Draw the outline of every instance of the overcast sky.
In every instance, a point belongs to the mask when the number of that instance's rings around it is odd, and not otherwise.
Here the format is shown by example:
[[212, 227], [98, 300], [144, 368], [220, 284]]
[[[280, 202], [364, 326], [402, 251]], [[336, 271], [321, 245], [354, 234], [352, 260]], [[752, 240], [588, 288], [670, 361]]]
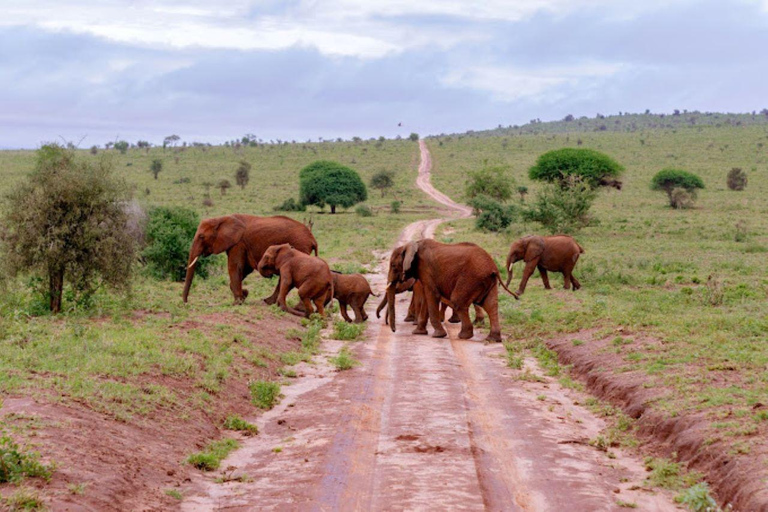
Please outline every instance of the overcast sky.
[[533, 118], [547, 120], [600, 113], [687, 110], [743, 112], [768, 108], [768, 0], [471, 0], [224, 0], [0, 0], [0, 147], [37, 147], [42, 142], [65, 138], [87, 147], [118, 139], [158, 142], [174, 132], [187, 141], [222, 142], [251, 132], [264, 139], [299, 140], [356, 136], [370, 137], [453, 132], [524, 123]]

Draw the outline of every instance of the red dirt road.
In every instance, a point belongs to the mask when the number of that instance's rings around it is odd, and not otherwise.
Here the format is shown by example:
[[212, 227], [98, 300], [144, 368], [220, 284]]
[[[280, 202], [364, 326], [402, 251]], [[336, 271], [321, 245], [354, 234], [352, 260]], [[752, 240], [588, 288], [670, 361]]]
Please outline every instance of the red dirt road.
[[[336, 374], [321, 354], [321, 364], [295, 367], [302, 377], [284, 389], [286, 396], [278, 407], [256, 419], [262, 433], [244, 440], [241, 448], [222, 464], [224, 470], [213, 475], [201, 474], [184, 490], [183, 511], [235, 510], [464, 510], [581, 511], [620, 510], [619, 502], [635, 503], [641, 511], [676, 510], [668, 497], [643, 488], [644, 472], [640, 462], [616, 450], [614, 459], [587, 444], [605, 427], [604, 422], [577, 404], [587, 396], [559, 386], [556, 380], [541, 376], [539, 383], [514, 379], [520, 372], [506, 368], [502, 344], [484, 345], [479, 332], [473, 340], [458, 340], [458, 326], [448, 325], [449, 339], [410, 335], [411, 326], [402, 322], [408, 299], [405, 294], [398, 297], [399, 332], [393, 333], [371, 315], [365, 340], [352, 345], [360, 367]], [[424, 191], [462, 217], [471, 214], [467, 207], [454, 203], [429, 185], [430, 158], [427, 146], [421, 141], [422, 162], [417, 183]], [[432, 236], [441, 219], [413, 223], [403, 231], [398, 244], [413, 238]], [[375, 290], [384, 290], [386, 261], [371, 281]], [[325, 355], [335, 354], [341, 342], [325, 342]], [[535, 361], [526, 361], [526, 367], [540, 376]], [[214, 479], [223, 475], [236, 480], [217, 484]], [[376, 302], [368, 304], [371, 314]]]

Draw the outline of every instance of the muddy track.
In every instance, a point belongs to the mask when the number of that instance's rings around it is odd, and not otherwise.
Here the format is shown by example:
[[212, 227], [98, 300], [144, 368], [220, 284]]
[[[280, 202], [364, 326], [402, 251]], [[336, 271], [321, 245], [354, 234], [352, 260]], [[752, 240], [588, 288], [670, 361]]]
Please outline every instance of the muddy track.
[[[458, 510], [589, 511], [618, 509], [618, 500], [637, 504], [640, 510], [675, 510], [668, 497], [643, 489], [644, 472], [639, 462], [617, 451], [612, 459], [588, 444], [606, 425], [576, 403], [586, 397], [560, 387], [555, 380], [542, 376], [534, 361], [525, 361], [534, 382], [521, 381], [505, 364], [503, 346], [480, 343], [481, 332], [472, 340], [458, 340], [458, 326], [449, 325], [447, 339], [411, 335], [410, 326], [402, 322], [409, 298], [401, 295], [396, 303], [401, 326], [395, 334], [372, 317], [366, 332], [366, 340], [353, 345], [361, 366], [347, 372], [334, 373], [322, 354], [317, 365], [296, 367], [301, 377], [288, 388], [280, 406], [256, 419], [262, 433], [243, 441], [243, 447], [223, 463], [224, 471], [211, 475], [201, 475], [186, 489], [182, 510]], [[404, 228], [397, 244], [433, 235], [438, 225], [449, 218], [468, 217], [472, 210], [451, 200], [430, 186], [431, 163], [426, 143], [420, 141], [421, 161], [417, 185], [446, 208], [448, 217], [416, 222]], [[384, 260], [379, 273], [370, 279], [375, 290], [385, 289]], [[331, 341], [324, 343], [325, 356], [336, 352], [341, 343]], [[223, 477], [236, 480], [218, 484], [213, 479]], [[377, 304], [368, 303], [371, 314]]]

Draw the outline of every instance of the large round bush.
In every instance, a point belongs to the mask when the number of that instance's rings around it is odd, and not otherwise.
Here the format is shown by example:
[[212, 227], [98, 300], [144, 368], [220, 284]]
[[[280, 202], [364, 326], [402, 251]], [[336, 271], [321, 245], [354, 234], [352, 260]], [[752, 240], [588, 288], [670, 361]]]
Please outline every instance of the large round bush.
[[534, 166], [529, 169], [529, 177], [534, 180], [559, 183], [562, 187], [567, 187], [570, 181], [568, 177], [576, 177], [593, 188], [606, 185], [621, 188], [621, 183], [615, 179], [625, 170], [622, 166], [610, 157], [602, 153], [590, 149], [572, 148], [565, 148], [557, 150], [550, 151], [539, 156]]
[[356, 171], [339, 163], [330, 161], [317, 161], [300, 170], [300, 199], [303, 204], [324, 207], [327, 203], [331, 208], [331, 213], [335, 213], [337, 206], [348, 208], [367, 199], [367, 188]]
[[[196, 212], [182, 207], [156, 207], [150, 210], [145, 233], [147, 244], [142, 254], [150, 274], [157, 278], [178, 281], [184, 281], [190, 247], [200, 221], [199, 217]], [[196, 265], [196, 273], [203, 278], [207, 277], [211, 260], [207, 258], [200, 258]]]
[[660, 171], [652, 178], [651, 185], [651, 190], [662, 190], [667, 193], [670, 204], [673, 208], [686, 208], [691, 206], [696, 198], [696, 193], [697, 189], [705, 189], [704, 184], [700, 177], [692, 173], [678, 169], [667, 168]]

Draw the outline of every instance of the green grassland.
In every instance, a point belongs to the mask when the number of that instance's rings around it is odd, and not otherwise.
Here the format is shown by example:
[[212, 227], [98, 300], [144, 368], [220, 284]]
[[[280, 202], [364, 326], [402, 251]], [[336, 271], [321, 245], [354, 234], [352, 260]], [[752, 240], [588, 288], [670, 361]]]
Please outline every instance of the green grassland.
[[[579, 292], [545, 291], [536, 272], [519, 303], [505, 295], [500, 302], [504, 333], [520, 342], [546, 338], [587, 329], [582, 340], [621, 336], [622, 340], [609, 348], [623, 355], [624, 366], [609, 369], [616, 372], [638, 370], [646, 376], [646, 387], [672, 388], [653, 405], [673, 415], [701, 411], [712, 421], [712, 441], [723, 438], [749, 447], [768, 427], [767, 416], [751, 408], [768, 397], [768, 277], [765, 272], [768, 250], [768, 125], [720, 126], [690, 126], [632, 131], [599, 131], [510, 135], [445, 136], [428, 139], [434, 162], [433, 182], [439, 190], [456, 195], [468, 172], [489, 165], [506, 165], [516, 184], [529, 187], [529, 201], [539, 186], [529, 180], [526, 173], [539, 154], [557, 148], [580, 145], [607, 153], [626, 167], [623, 190], [602, 190], [592, 209], [599, 223], [575, 235], [586, 251], [574, 271], [584, 287]], [[471, 219], [444, 224], [437, 236], [444, 241], [472, 240], [487, 249], [503, 268], [510, 242], [521, 236], [534, 233], [546, 234], [538, 224], [515, 223], [503, 234], [478, 233]], [[673, 210], [668, 207], [665, 194], [648, 189], [652, 175], [669, 165], [699, 174], [706, 184], [692, 210]], [[730, 191], [726, 185], [726, 174], [733, 166], [745, 169], [750, 181], [745, 191]], [[633, 341], [648, 334], [661, 341], [650, 345]], [[562, 277], [559, 273], [551, 285], [562, 288]], [[522, 262], [514, 268], [517, 279], [522, 275]], [[730, 416], [726, 425], [719, 419]]]

